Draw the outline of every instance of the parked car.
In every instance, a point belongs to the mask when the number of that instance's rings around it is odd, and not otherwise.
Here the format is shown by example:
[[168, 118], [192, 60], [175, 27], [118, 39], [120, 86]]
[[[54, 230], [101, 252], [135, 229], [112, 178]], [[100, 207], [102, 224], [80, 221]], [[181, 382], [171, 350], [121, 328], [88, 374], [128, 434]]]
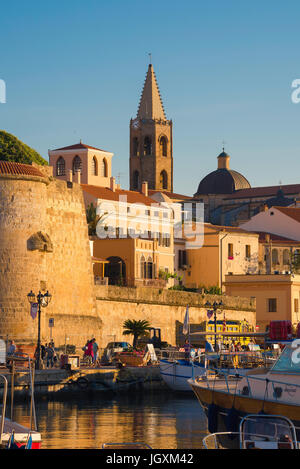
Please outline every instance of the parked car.
[[112, 342], [108, 343], [104, 351], [104, 357], [110, 362], [111, 362], [114, 356], [118, 353], [130, 350], [132, 347], [129, 343], [125, 342]]

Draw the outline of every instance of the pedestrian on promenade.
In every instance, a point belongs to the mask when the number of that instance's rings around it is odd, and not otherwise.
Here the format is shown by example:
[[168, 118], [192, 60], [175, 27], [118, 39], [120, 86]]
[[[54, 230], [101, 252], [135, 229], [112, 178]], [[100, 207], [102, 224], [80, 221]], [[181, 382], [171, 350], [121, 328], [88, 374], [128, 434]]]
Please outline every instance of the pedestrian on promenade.
[[97, 361], [98, 350], [99, 348], [95, 338], [94, 337], [92, 341], [93, 343], [93, 364], [95, 365]]
[[93, 362], [93, 356], [94, 358], [93, 349], [93, 340], [91, 340], [88, 342], [87, 349], [87, 353], [89, 364], [92, 364]]
[[9, 340], [9, 344], [7, 352], [7, 356], [13, 356], [15, 354], [16, 350], [16, 346], [14, 342], [14, 340]]
[[43, 364], [46, 357], [46, 353], [47, 343], [45, 345], [41, 344], [41, 360]]
[[55, 352], [53, 347], [49, 344], [47, 348], [46, 349], [47, 365], [47, 369], [51, 364], [51, 368], [53, 367], [54, 363], [54, 358]]
[[13, 340], [9, 340], [9, 345], [7, 351], [7, 365], [10, 365], [12, 362], [8, 359], [11, 357], [16, 353], [16, 346]]

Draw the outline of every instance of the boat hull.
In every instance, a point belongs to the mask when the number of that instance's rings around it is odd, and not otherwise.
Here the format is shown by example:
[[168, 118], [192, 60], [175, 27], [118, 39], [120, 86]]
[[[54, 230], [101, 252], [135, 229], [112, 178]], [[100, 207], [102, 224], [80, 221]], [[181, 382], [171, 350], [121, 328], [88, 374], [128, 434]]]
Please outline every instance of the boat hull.
[[273, 415], [282, 415], [289, 418], [295, 426], [297, 431], [297, 437], [300, 437], [300, 406], [272, 401], [259, 398], [230, 394], [226, 390], [214, 389], [213, 383], [210, 388], [200, 385], [189, 380], [189, 383], [197, 398], [207, 415], [210, 404], [214, 404], [218, 409], [218, 427], [216, 431], [224, 431], [224, 421], [233, 407], [236, 410], [239, 418], [245, 417], [246, 415], [263, 413]]
[[179, 392], [185, 392], [192, 393], [192, 390], [187, 380], [193, 377], [193, 369], [194, 367], [194, 377], [204, 375], [206, 371], [205, 367], [198, 364], [193, 367], [188, 361], [180, 360], [176, 362], [171, 361], [167, 360], [160, 360], [160, 369], [161, 377], [168, 387], [174, 391]]

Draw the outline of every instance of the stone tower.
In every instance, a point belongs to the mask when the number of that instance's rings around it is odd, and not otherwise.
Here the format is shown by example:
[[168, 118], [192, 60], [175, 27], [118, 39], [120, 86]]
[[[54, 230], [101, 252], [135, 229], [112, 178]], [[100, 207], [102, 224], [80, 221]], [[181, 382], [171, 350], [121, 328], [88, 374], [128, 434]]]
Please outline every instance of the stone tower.
[[136, 118], [130, 120], [130, 190], [140, 190], [143, 182], [147, 181], [150, 190], [165, 190], [173, 192], [173, 152], [172, 129], [172, 120], [167, 120], [163, 106], [156, 78], [152, 64], [150, 62], [148, 69]]

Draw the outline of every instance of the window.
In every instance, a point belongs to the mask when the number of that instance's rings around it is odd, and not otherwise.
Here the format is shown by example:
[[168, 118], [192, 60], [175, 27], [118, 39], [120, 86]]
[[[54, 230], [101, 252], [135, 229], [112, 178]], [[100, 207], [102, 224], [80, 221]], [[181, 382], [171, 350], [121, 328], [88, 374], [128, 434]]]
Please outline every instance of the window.
[[275, 298], [269, 298], [268, 301], [268, 312], [277, 312], [277, 299]]
[[299, 300], [300, 299], [296, 298], [294, 300], [294, 312], [297, 313], [299, 312]]
[[167, 140], [165, 136], [162, 136], [160, 139], [160, 152], [161, 156], [162, 156], [166, 157], [167, 155]]
[[230, 243], [228, 245], [228, 259], [233, 259], [233, 245], [234, 244]]
[[138, 145], [138, 138], [136, 137], [134, 137], [132, 141], [133, 151], [132, 149], [133, 153], [133, 156], [139, 156]]
[[146, 136], [144, 140], [144, 155], [151, 155], [152, 151], [152, 149], [151, 138], [147, 136]]
[[245, 257], [248, 259], [250, 259], [251, 255], [251, 247], [250, 245], [246, 245], [245, 248]]
[[98, 174], [98, 165], [96, 157], [94, 156], [92, 160], [92, 175], [97, 176]]
[[65, 162], [64, 158], [60, 157], [58, 158], [56, 165], [56, 175], [59, 176], [64, 176], [65, 174]]
[[283, 254], [283, 264], [285, 265], [289, 265], [290, 263], [290, 253], [288, 249], [284, 249]]
[[272, 264], [279, 264], [279, 260], [278, 251], [277, 249], [272, 249]]
[[81, 174], [82, 172], [82, 162], [79, 156], [75, 156], [74, 160], [73, 161], [73, 174], [74, 174], [79, 171]]
[[165, 170], [163, 170], [160, 174], [160, 185], [161, 189], [167, 189], [168, 185], [168, 178], [167, 174]]
[[100, 176], [103, 177], [107, 177], [107, 163], [105, 158], [103, 158], [101, 163], [100, 170]]
[[181, 269], [182, 267], [187, 265], [187, 251], [183, 250], [179, 250], [178, 253], [178, 269]]

